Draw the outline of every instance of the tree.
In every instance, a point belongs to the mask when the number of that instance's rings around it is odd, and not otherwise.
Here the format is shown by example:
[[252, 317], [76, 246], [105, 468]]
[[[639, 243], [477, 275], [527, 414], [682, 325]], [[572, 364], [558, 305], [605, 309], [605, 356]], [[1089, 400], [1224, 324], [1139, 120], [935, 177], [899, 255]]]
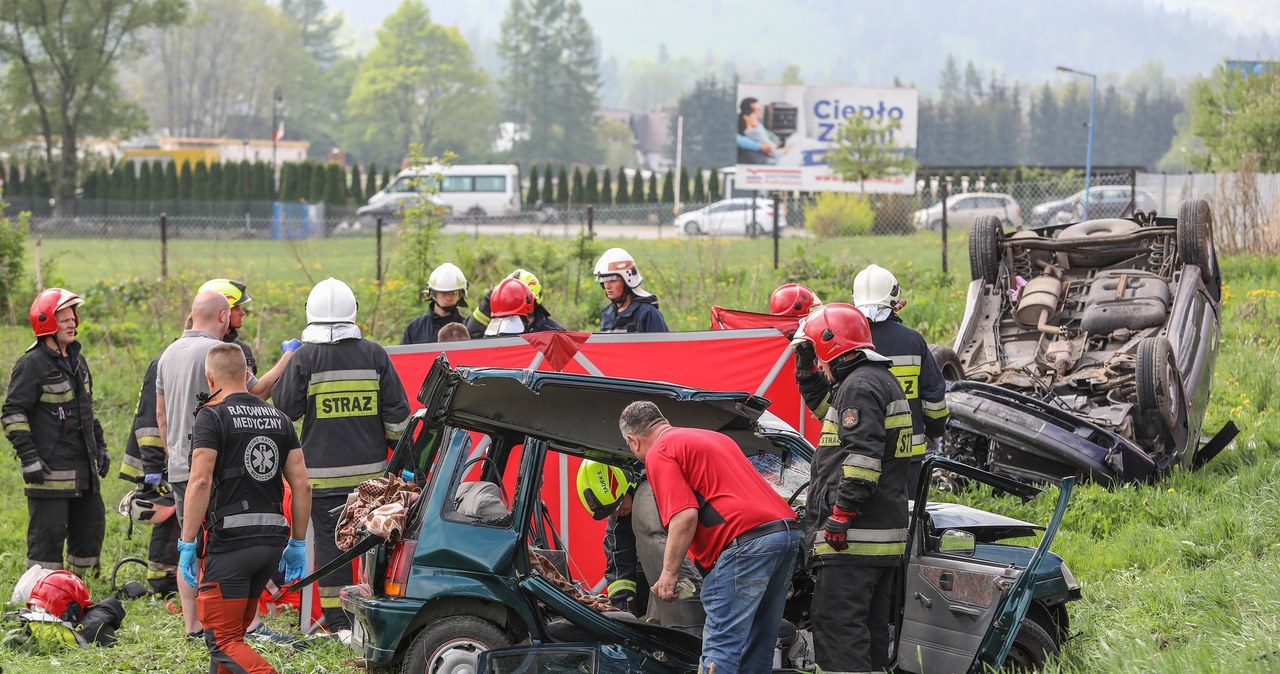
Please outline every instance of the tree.
[[650, 203], [659, 203], [659, 192], [658, 175], [656, 171], [651, 171], [648, 185], [647, 202]]
[[368, 173], [366, 181], [365, 196], [366, 200], [371, 197], [379, 190], [378, 183], [378, 172], [376, 162], [370, 162], [368, 169]]
[[606, 205], [613, 204], [614, 192], [611, 170], [606, 167], [602, 173], [600, 184], [599, 202]]
[[569, 203], [570, 195], [570, 187], [568, 173], [566, 167], [562, 163], [557, 176], [556, 195], [555, 202], [565, 207]]
[[541, 199], [545, 205], [549, 206], [556, 202], [551, 165], [548, 161], [544, 166], [544, 175]]
[[625, 169], [620, 166], [617, 175], [617, 188], [615, 198], [615, 203], [620, 204], [626, 204], [630, 203], [630, 196], [628, 192], [628, 186]]
[[859, 180], [860, 193], [865, 194], [865, 181], [870, 178], [906, 174], [914, 170], [917, 161], [896, 145], [894, 134], [901, 126], [900, 121], [881, 118], [870, 120], [861, 115], [848, 116], [840, 129], [836, 140], [827, 155], [827, 161], [833, 173], [847, 181]]
[[109, 2], [55, 2], [51, 0], [5, 0], [0, 7], [0, 60], [9, 62], [5, 92], [15, 114], [4, 126], [12, 126], [22, 134], [42, 136], [45, 163], [51, 174], [58, 215], [72, 214], [79, 175], [80, 138], [87, 135], [110, 136], [142, 130], [144, 120], [139, 106], [124, 100], [116, 80], [117, 67], [125, 56], [134, 53], [140, 33], [149, 28], [171, 25], [183, 20], [184, 0], [116, 0]]
[[600, 197], [598, 177], [595, 167], [590, 167], [585, 177], [584, 202], [590, 204], [596, 204], [600, 203]]
[[172, 161], [168, 161], [165, 166], [164, 187], [163, 197], [167, 201], [172, 203], [178, 201], [181, 196], [180, 181], [178, 175], [176, 162]]
[[707, 190], [707, 201], [712, 202], [720, 199], [721, 191], [719, 176], [719, 171], [713, 168], [710, 173]]
[[309, 186], [306, 193], [306, 202], [313, 204], [325, 203], [327, 179], [326, 165], [313, 162], [306, 162], [311, 165]]
[[358, 164], [353, 164], [350, 177], [350, 185], [349, 190], [351, 198], [356, 206], [361, 206], [368, 200], [364, 193], [364, 186], [360, 170]]
[[1191, 131], [1203, 140], [1206, 152], [1192, 156], [1193, 164], [1205, 171], [1235, 170], [1247, 154], [1256, 155], [1258, 172], [1280, 172], [1280, 71], [1274, 70], [1246, 75], [1220, 65], [1213, 77], [1197, 81], [1192, 90]]
[[270, 166], [264, 161], [255, 161], [252, 166], [251, 187], [251, 199], [257, 201], [267, 201], [273, 197], [273, 191], [274, 181], [273, 172]]
[[151, 168], [152, 162], [143, 161], [139, 169], [139, 177], [137, 191], [137, 197], [139, 200], [148, 201], [154, 200], [152, 180], [152, 172]]
[[343, 25], [343, 18], [341, 14], [327, 13], [324, 0], [281, 0], [280, 6], [283, 13], [294, 21], [299, 29], [302, 46], [306, 49], [321, 72], [328, 71], [339, 58], [338, 48], [336, 38]]
[[579, 0], [512, 0], [500, 26], [502, 37], [498, 49], [503, 62], [502, 89], [505, 93], [508, 119], [529, 129], [527, 139], [518, 141], [513, 149], [513, 156], [523, 159], [598, 162], [599, 151], [593, 130], [600, 105], [599, 91], [601, 85], [594, 32], [585, 18]]
[[194, 177], [192, 164], [188, 161], [183, 161], [179, 176], [179, 196], [184, 201], [189, 201], [193, 198], [194, 190]]
[[[224, 189], [223, 162], [219, 161], [217, 162], [212, 162], [209, 168], [209, 199], [217, 201], [224, 199]], [[237, 193], [234, 189], [229, 194], [232, 198]]]
[[536, 164], [531, 167], [529, 181], [526, 203], [530, 205], [536, 204], [541, 198], [541, 193], [540, 176], [538, 167]]
[[690, 182], [687, 166], [682, 166], [679, 175], [679, 189], [680, 201], [683, 203], [687, 203], [691, 201]]
[[[698, 80], [692, 91], [681, 97], [677, 105], [677, 115], [683, 117], [683, 160], [691, 165], [724, 166], [733, 164], [736, 156], [733, 121], [736, 108], [736, 87], [731, 83], [720, 83], [714, 76]], [[670, 134], [673, 154], [677, 118], [673, 116]]]
[[571, 192], [572, 203], [576, 205], [581, 204], [585, 202], [585, 192], [583, 175], [579, 167], [575, 166], [573, 171], [572, 188]]
[[390, 162], [399, 162], [411, 144], [421, 144], [426, 157], [439, 156], [450, 150], [465, 159], [485, 156], [497, 132], [496, 107], [489, 93], [488, 76], [477, 66], [469, 45], [456, 28], [433, 23], [422, 0], [406, 0], [379, 28], [377, 42], [362, 64], [347, 102], [344, 135], [347, 146], [363, 155]]
[[662, 182], [661, 203], [674, 203], [675, 199], [674, 187], [676, 183], [672, 169], [668, 169], [665, 174]]
[[640, 169], [635, 169], [634, 173], [630, 198], [630, 203], [641, 204], [649, 200], [646, 195], [645, 182]]
[[346, 175], [342, 165], [331, 163], [326, 166], [323, 200], [327, 205], [345, 205], [347, 200]]
[[804, 80], [800, 77], [800, 66], [793, 64], [789, 64], [782, 73], [780, 79], [781, 84], [788, 85], [800, 85], [804, 84]]
[[693, 180], [692, 199], [693, 203], [706, 203], [713, 200], [707, 198], [706, 193], [703, 175], [704, 171], [700, 165], [695, 171]]

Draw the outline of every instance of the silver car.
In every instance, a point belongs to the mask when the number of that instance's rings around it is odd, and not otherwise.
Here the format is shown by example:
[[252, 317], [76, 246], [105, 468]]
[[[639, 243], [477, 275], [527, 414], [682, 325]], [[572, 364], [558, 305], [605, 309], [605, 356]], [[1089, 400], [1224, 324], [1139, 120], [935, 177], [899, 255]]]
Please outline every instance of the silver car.
[[[1017, 228], [1023, 224], [1020, 206], [1009, 194], [978, 192], [951, 195], [946, 200], [948, 227], [952, 229], [969, 228], [979, 217], [989, 215], [997, 218], [1005, 228]], [[913, 223], [916, 229], [927, 229], [937, 232], [941, 227], [943, 212], [943, 205], [941, 201], [926, 209], [917, 210], [913, 216]]]

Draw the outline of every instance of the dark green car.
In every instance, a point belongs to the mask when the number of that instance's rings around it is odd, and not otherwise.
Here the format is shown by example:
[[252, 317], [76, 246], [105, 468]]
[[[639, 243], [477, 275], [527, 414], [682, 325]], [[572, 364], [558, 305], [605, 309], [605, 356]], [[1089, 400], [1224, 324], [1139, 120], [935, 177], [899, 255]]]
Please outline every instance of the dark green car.
[[[513, 671], [690, 672], [696, 670], [701, 641], [688, 633], [590, 609], [534, 567], [544, 559], [573, 581], [578, 563], [566, 552], [547, 509], [544, 481], [567, 484], [567, 458], [584, 457], [619, 465], [636, 463], [619, 436], [617, 419], [622, 408], [639, 398], [655, 401], [674, 425], [713, 429], [731, 436], [757, 464], [770, 466], [766, 479], [801, 509], [813, 449], [803, 437], [768, 412], [766, 400], [744, 393], [712, 392], [663, 383], [512, 369], [451, 367], [442, 355], [429, 371], [417, 398], [425, 407], [414, 415], [388, 471], [411, 476], [424, 492], [406, 522], [404, 538], [388, 542], [370, 536], [347, 554], [364, 556], [362, 578], [342, 591], [342, 605], [353, 617], [353, 647], [363, 655], [370, 671], [439, 672]], [[1072, 487], [1066, 479], [1054, 517], [1036, 548], [998, 542], [1034, 535], [1040, 527], [960, 505], [915, 503], [900, 630], [900, 667], [906, 671], [964, 671], [1013, 660], [1032, 669], [1056, 652], [1067, 631], [1066, 603], [1079, 597], [1079, 588], [1060, 559], [1048, 550]], [[1037, 489], [940, 458], [935, 465], [1026, 498]], [[469, 511], [460, 495], [476, 485], [496, 495], [486, 512]], [[789, 601], [788, 615], [803, 629], [808, 599], [801, 581]], [[561, 488], [556, 495], [563, 514], [569, 496]], [[504, 649], [482, 659], [481, 652]]]

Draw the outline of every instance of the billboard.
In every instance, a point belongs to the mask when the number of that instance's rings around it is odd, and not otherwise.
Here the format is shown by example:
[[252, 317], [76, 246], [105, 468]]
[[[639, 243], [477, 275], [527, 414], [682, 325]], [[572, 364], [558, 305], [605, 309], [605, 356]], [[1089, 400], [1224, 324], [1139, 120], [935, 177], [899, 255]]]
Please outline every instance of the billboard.
[[902, 126], [886, 135], [885, 141], [913, 157], [916, 153], [918, 120], [918, 92], [910, 88], [869, 88], [865, 87], [756, 84], [739, 84], [737, 91], [736, 127], [737, 135], [736, 188], [752, 190], [812, 191], [865, 191], [869, 193], [915, 193], [915, 173], [868, 178], [863, 185], [857, 181], [845, 181], [832, 174], [825, 158], [846, 118], [857, 115], [874, 123], [895, 120]]

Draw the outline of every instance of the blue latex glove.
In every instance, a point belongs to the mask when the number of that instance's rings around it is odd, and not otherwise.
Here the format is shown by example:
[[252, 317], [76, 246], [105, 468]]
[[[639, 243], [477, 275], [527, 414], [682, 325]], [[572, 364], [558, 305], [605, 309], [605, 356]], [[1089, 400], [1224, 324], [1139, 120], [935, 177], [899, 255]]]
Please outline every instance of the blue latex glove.
[[145, 473], [143, 480], [144, 484], [154, 487], [158, 487], [163, 480], [163, 473]]
[[296, 338], [281, 342], [282, 352], [288, 353], [294, 351], [300, 347], [302, 343], [299, 339]]
[[196, 560], [196, 552], [197, 544], [195, 541], [187, 542], [180, 539], [177, 544], [180, 557], [179, 562], [179, 569], [186, 583], [190, 586], [194, 588], [198, 587]]
[[306, 541], [290, 538], [282, 556], [279, 568], [285, 575], [285, 583], [290, 584], [302, 578], [305, 569], [306, 559]]

